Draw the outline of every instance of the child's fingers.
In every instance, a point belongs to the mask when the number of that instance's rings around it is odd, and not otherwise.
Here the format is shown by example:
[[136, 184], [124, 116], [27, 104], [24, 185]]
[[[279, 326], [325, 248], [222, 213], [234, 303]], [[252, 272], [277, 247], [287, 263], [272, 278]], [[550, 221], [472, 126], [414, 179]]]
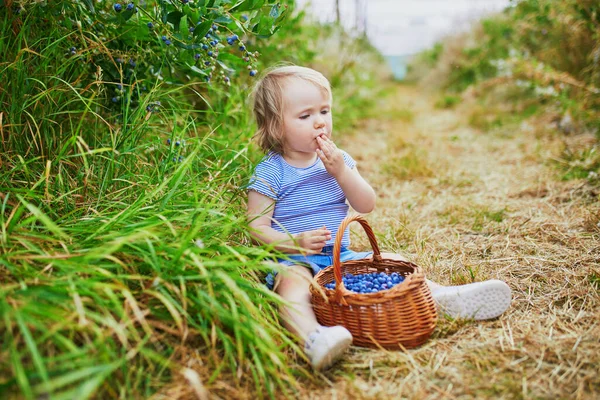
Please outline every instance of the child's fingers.
[[325, 139], [321, 138], [323, 137], [318, 137], [317, 142], [319, 146], [319, 148], [327, 154], [331, 153], [331, 151], [335, 148], [331, 145], [333, 144], [325, 135], [324, 137]]
[[323, 150], [319, 149], [317, 149], [316, 154], [317, 152], [317, 156], [322, 160], [320, 161], [325, 161], [327, 160], [327, 156], [324, 154]]
[[325, 244], [327, 240], [331, 239], [331, 236], [321, 235], [317, 236], [313, 236], [315, 237], [311, 238], [311, 242], [314, 244], [322, 243], [323, 245]]

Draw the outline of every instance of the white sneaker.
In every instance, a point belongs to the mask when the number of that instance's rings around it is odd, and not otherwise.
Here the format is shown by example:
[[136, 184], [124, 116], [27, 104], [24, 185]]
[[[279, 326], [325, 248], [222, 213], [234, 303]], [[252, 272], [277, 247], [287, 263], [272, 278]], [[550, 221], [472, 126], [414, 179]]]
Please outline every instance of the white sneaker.
[[305, 344], [305, 351], [310, 361], [313, 368], [317, 370], [323, 370], [329, 367], [335, 363], [351, 345], [353, 339], [351, 333], [345, 328], [341, 326], [326, 327], [322, 326], [311, 333]]
[[511, 298], [511, 289], [505, 282], [498, 280], [490, 280], [486, 281], [457, 286], [443, 287], [432, 291], [432, 295], [438, 307], [439, 311], [455, 318], [482, 320], [491, 319], [501, 315], [510, 306]]

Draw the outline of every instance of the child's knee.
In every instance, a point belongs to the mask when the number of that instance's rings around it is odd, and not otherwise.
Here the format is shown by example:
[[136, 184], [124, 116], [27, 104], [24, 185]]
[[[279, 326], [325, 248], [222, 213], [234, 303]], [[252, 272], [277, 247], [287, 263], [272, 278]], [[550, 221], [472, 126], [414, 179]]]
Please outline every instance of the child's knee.
[[274, 290], [278, 292], [282, 289], [285, 289], [291, 286], [296, 288], [301, 287], [306, 287], [307, 289], [313, 277], [311, 271], [307, 267], [300, 265], [292, 265], [279, 272], [276, 277], [275, 281]]

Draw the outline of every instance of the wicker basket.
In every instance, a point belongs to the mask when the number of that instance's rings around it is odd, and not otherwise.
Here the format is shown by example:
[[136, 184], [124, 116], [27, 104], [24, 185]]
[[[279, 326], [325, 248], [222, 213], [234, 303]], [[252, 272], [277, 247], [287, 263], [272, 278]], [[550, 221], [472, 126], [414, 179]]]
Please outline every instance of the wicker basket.
[[[365, 219], [359, 215], [345, 218], [340, 225], [334, 246], [333, 260], [335, 264], [322, 270], [316, 275], [310, 288], [313, 308], [318, 321], [321, 325], [328, 326], [343, 325], [353, 334], [353, 345], [367, 347], [393, 349], [411, 348], [423, 344], [430, 336], [436, 325], [437, 317], [435, 304], [421, 268], [410, 262], [382, 258], [373, 231]], [[368, 294], [355, 293], [346, 289], [342, 281], [342, 276], [348, 273], [355, 274], [363, 274], [373, 272], [397, 273], [405, 277], [404, 281], [390, 289]], [[340, 262], [341, 241], [346, 228], [352, 221], [359, 221], [366, 233], [374, 252], [373, 257], [368, 259]], [[323, 285], [336, 281], [335, 290], [326, 289]]]

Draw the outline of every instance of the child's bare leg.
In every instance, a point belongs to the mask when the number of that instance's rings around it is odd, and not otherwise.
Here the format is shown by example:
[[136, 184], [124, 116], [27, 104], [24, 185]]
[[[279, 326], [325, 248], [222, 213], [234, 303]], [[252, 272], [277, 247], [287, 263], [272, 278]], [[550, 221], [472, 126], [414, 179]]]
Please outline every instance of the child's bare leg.
[[[512, 295], [509, 286], [505, 283], [499, 280], [490, 280], [463, 285], [455, 286], [444, 286], [430, 280], [426, 280], [438, 309], [444, 313], [456, 318], [471, 318], [479, 320], [489, 319], [497, 317], [506, 311], [510, 305]], [[406, 261], [401, 255], [392, 253], [382, 253], [383, 258]]]
[[313, 332], [320, 326], [317, 321], [311, 303], [309, 287], [312, 278], [312, 274], [305, 266], [296, 265], [288, 268], [277, 275], [275, 286], [275, 290], [280, 296], [292, 305], [282, 305], [281, 312], [285, 327], [305, 341], [311, 332]]
[[320, 370], [330, 367], [333, 363], [341, 357], [351, 344], [353, 335], [345, 328], [340, 326], [328, 327], [322, 327], [317, 321], [312, 307], [309, 290], [312, 274], [306, 267], [295, 265], [278, 275], [275, 285], [276, 292], [291, 304], [281, 308], [281, 315], [287, 328], [304, 341], [306, 354], [311, 364], [315, 369]]
[[[399, 254], [393, 253], [381, 253], [381, 256], [386, 259], [390, 259], [404, 261], [408, 261], [406, 258]], [[439, 284], [428, 279], [426, 279], [426, 281], [431, 291], [436, 290], [434, 289], [442, 288], [443, 286]]]

